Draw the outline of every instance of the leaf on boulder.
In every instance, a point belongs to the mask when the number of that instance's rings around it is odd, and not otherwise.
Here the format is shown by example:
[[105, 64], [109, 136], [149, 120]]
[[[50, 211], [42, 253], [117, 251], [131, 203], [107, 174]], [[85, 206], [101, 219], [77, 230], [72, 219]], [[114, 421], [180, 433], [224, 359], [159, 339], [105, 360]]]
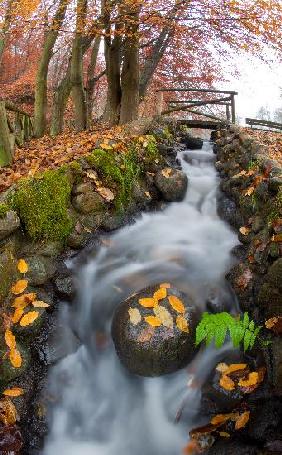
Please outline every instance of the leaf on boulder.
[[166, 178], [169, 178], [171, 176], [172, 170], [171, 168], [166, 168], [161, 171], [162, 175]]
[[137, 308], [129, 308], [128, 312], [129, 314], [130, 321], [133, 325], [137, 325], [141, 322], [142, 318], [140, 312]]
[[149, 342], [153, 336], [154, 334], [154, 327], [150, 326], [141, 331], [137, 338], [137, 341], [141, 343]]
[[228, 369], [228, 365], [225, 363], [219, 363], [216, 367], [216, 371], [217, 371], [224, 374], [227, 369]]
[[235, 384], [233, 380], [226, 375], [225, 374], [220, 378], [220, 382], [219, 382], [221, 387], [228, 391], [231, 391], [235, 389]]
[[252, 372], [248, 375], [247, 379], [240, 379], [238, 385], [241, 387], [248, 387], [256, 385], [259, 383], [259, 376], [258, 372]]
[[174, 325], [173, 318], [170, 312], [165, 308], [159, 305], [155, 307], [154, 306], [153, 312], [154, 310], [155, 315], [161, 322], [164, 326], [169, 328], [173, 328]]
[[5, 332], [5, 342], [9, 349], [13, 349], [16, 348], [16, 341], [15, 337], [9, 328]]
[[33, 307], [38, 308], [47, 308], [51, 306], [47, 303], [43, 301], [33, 301], [32, 303]]
[[229, 420], [234, 417], [235, 414], [233, 413], [229, 413], [227, 414], [218, 414], [212, 418], [210, 423], [213, 425], [217, 425], [215, 426], [221, 425], [225, 423]]
[[229, 375], [234, 372], [236, 372], [240, 370], [245, 370], [247, 368], [247, 364], [232, 364], [226, 368], [224, 372], [225, 375]]
[[17, 419], [17, 412], [15, 407], [11, 400], [6, 397], [0, 400], [0, 421], [6, 426], [13, 425], [16, 423]]
[[255, 188], [256, 187], [252, 186], [250, 187], [243, 192], [244, 195], [246, 196], [250, 196], [254, 193], [255, 189]]
[[269, 319], [265, 322], [265, 327], [270, 330], [272, 330], [275, 334], [279, 335], [282, 334], [282, 318], [281, 316], [277, 316]]
[[244, 226], [239, 229], [240, 233], [244, 235], [245, 236], [249, 234], [251, 230], [251, 229], [245, 226]]
[[99, 187], [95, 190], [108, 202], [110, 202], [114, 200], [115, 199], [115, 195], [114, 194], [109, 188], [101, 187]]
[[153, 298], [143, 298], [139, 299], [139, 304], [144, 307], [147, 308], [152, 308], [156, 306], [157, 305], [157, 301]]
[[235, 430], [238, 430], [245, 427], [249, 420], [250, 416], [250, 411], [245, 411], [243, 414], [239, 415], [240, 416], [236, 419], [235, 426]]
[[23, 274], [27, 273], [29, 269], [28, 265], [24, 259], [20, 259], [17, 264], [17, 267], [20, 273]]
[[163, 287], [164, 288], [160, 288], [154, 293], [153, 297], [158, 303], [158, 301], [163, 299], [167, 297], [167, 289]]
[[173, 295], [169, 295], [168, 298], [170, 304], [175, 311], [179, 313], [184, 314], [185, 312], [185, 307], [182, 301], [177, 297]]
[[90, 179], [96, 181], [98, 179], [98, 175], [97, 172], [93, 170], [90, 170], [86, 172], [86, 176]]
[[17, 308], [23, 308], [23, 309], [36, 299], [36, 293], [27, 293], [29, 294], [24, 294], [18, 297], [16, 297], [12, 305], [12, 307]]
[[182, 316], [177, 316], [176, 320], [176, 324], [179, 330], [183, 331], [184, 332], [189, 333], [189, 328], [188, 321]]
[[18, 387], [14, 387], [14, 388], [4, 390], [3, 395], [11, 397], [16, 397], [20, 396], [24, 394], [24, 390], [23, 389]]
[[10, 350], [9, 357], [11, 363], [13, 367], [18, 368], [20, 368], [22, 364], [22, 360], [20, 352], [15, 348]]
[[19, 280], [12, 286], [11, 291], [14, 295], [18, 295], [24, 292], [28, 285], [28, 281], [24, 279], [23, 280]]
[[21, 318], [24, 313], [24, 309], [22, 308], [16, 308], [13, 316], [12, 317], [12, 322], [15, 324], [19, 322]]
[[158, 327], [162, 325], [162, 323], [160, 319], [158, 317], [154, 316], [147, 316], [146, 318], [145, 316], [145, 321], [150, 325], [153, 327]]
[[171, 288], [171, 284], [169, 283], [161, 283], [160, 286], [160, 288], [164, 288], [167, 289]]
[[37, 311], [30, 311], [23, 316], [20, 321], [20, 326], [25, 327], [30, 325], [38, 318], [39, 314], [39, 312]]

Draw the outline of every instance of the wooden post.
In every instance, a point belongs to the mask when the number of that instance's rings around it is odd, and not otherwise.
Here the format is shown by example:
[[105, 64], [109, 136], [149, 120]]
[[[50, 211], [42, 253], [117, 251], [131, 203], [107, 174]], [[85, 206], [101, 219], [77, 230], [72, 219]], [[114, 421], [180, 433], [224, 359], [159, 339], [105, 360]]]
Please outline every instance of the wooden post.
[[156, 108], [156, 112], [157, 116], [161, 116], [163, 109], [163, 102], [164, 96], [162, 91], [158, 91], [157, 94]]
[[232, 123], [234, 124], [236, 123], [236, 119], [235, 102], [235, 96], [233, 93], [231, 96], [231, 113]]
[[0, 102], [0, 167], [2, 166], [6, 166], [12, 163], [14, 147], [11, 140], [10, 135], [10, 133], [8, 125], [7, 116], [5, 106], [5, 105], [4, 101]]
[[229, 124], [231, 119], [230, 110], [230, 106], [228, 103], [226, 106], [226, 115], [227, 121]]

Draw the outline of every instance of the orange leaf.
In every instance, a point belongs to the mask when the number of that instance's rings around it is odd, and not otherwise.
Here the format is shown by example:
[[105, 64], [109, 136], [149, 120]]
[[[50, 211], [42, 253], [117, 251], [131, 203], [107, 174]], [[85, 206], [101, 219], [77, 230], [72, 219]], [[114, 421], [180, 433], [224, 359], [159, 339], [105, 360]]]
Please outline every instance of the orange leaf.
[[18, 323], [22, 316], [24, 312], [24, 309], [22, 308], [16, 308], [16, 309], [12, 318], [12, 322], [15, 324]]
[[143, 298], [139, 299], [139, 304], [144, 307], [147, 308], [152, 308], [156, 306], [157, 305], [157, 301], [153, 298]]
[[225, 375], [229, 375], [230, 374], [237, 371], [246, 369], [247, 368], [247, 364], [231, 364], [224, 372]]
[[226, 432], [219, 432], [219, 435], [222, 437], [229, 438], [230, 436], [230, 434]]
[[16, 341], [15, 336], [12, 334], [11, 330], [7, 329], [5, 332], [5, 342], [7, 346], [11, 349], [14, 349], [16, 346]]
[[33, 301], [32, 304], [35, 308], [46, 308], [50, 306], [49, 304], [43, 301]]
[[240, 233], [241, 233], [246, 236], [247, 235], [249, 234], [251, 230], [245, 226], [244, 226], [239, 229]]
[[246, 190], [245, 190], [243, 194], [246, 196], [250, 196], [254, 193], [255, 189], [255, 188], [256, 187], [252, 186], [250, 187]]
[[170, 168], [166, 168], [161, 171], [162, 175], [166, 178], [169, 178], [172, 172], [172, 169]]
[[168, 297], [169, 302], [173, 309], [179, 313], [184, 314], [185, 312], [185, 307], [183, 303], [178, 297], [171, 295]]
[[11, 397], [17, 397], [23, 395], [24, 391], [23, 389], [18, 387], [14, 387], [14, 388], [4, 390], [3, 395]]
[[220, 386], [226, 390], [231, 391], [235, 389], [235, 385], [234, 381], [224, 374], [220, 379]]
[[259, 375], [257, 372], [253, 372], [251, 373], [250, 373], [247, 379], [240, 379], [239, 383], [237, 384], [241, 387], [248, 387], [253, 386], [258, 384], [259, 380]]
[[160, 288], [164, 288], [167, 289], [171, 288], [171, 284], [169, 283], [161, 283], [160, 286]]
[[28, 265], [24, 259], [20, 259], [18, 262], [17, 267], [20, 273], [23, 274], [27, 273], [29, 269]]
[[182, 316], [177, 316], [176, 320], [176, 324], [179, 330], [183, 331], [184, 332], [189, 333], [189, 326], [187, 320]]
[[24, 327], [30, 325], [38, 318], [39, 314], [39, 312], [37, 311], [30, 311], [24, 315], [20, 321], [20, 326]]
[[20, 368], [22, 364], [22, 360], [20, 352], [16, 349], [15, 348], [11, 350], [9, 356], [10, 361], [14, 368]]
[[13, 425], [16, 423], [17, 419], [17, 413], [16, 409], [14, 405], [9, 398], [6, 397], [0, 400], [0, 421], [6, 426]]
[[231, 419], [235, 415], [232, 413], [228, 413], [230, 414], [219, 414], [215, 416], [211, 419], [211, 424], [214, 425], [219, 425], [224, 423]]
[[15, 284], [11, 289], [11, 292], [16, 295], [21, 294], [23, 292], [24, 292], [28, 285], [28, 281], [23, 279], [24, 280], [18, 280]]
[[29, 305], [32, 301], [36, 299], [36, 293], [27, 293], [29, 294], [24, 294], [20, 296], [15, 298], [14, 302], [12, 305], [12, 307], [19, 308], [24, 308]]
[[158, 303], [158, 301], [163, 299], [167, 297], [167, 289], [165, 288], [161, 288], [159, 289], [154, 293], [153, 297]]
[[235, 426], [235, 430], [238, 430], [245, 427], [249, 420], [250, 416], [250, 411], [245, 411], [244, 413], [239, 416], [236, 420]]
[[153, 327], [158, 327], [162, 325], [161, 321], [158, 317], [154, 316], [147, 316], [149, 317], [145, 317], [145, 321], [150, 325]]

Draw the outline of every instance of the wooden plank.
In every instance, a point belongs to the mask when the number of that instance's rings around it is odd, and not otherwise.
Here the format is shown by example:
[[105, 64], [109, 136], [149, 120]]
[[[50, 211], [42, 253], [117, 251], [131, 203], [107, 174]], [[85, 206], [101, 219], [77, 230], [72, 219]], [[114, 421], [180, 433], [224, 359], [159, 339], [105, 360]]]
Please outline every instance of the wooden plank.
[[203, 116], [214, 120], [219, 122], [223, 122], [225, 121], [221, 118], [211, 114], [207, 114], [197, 110], [188, 109], [184, 112], [188, 112], [199, 116]]
[[193, 92], [212, 93], [219, 93], [233, 95], [238, 95], [238, 92], [234, 91], [221, 90], [211, 89], [202, 89], [182, 88], [171, 88], [165, 89], [167, 88], [162, 88], [155, 91], [160, 92]]
[[[196, 103], [200, 101], [206, 101], [204, 100], [169, 100], [168, 103], [171, 104], [183, 104], [192, 103]], [[218, 105], [227, 105], [231, 106], [231, 105], [230, 101], [220, 101], [219, 100]], [[208, 105], [208, 101], [207, 99], [207, 103]], [[231, 101], [231, 98], [230, 99]]]
[[275, 122], [258, 119], [248, 118], [246, 118], [245, 121], [247, 125], [261, 126], [265, 126], [270, 128], [281, 129], [282, 131], [282, 124]]
[[186, 125], [191, 128], [207, 129], [214, 130], [218, 128], [218, 127], [225, 126], [226, 124], [226, 122], [220, 122], [205, 120], [196, 120], [180, 119], [182, 120], [177, 120], [177, 123]]
[[209, 100], [208, 102], [204, 101], [201, 101], [186, 105], [172, 108], [164, 111], [163, 110], [162, 115], [167, 115], [174, 112], [180, 111], [184, 111], [191, 108], [198, 106], [202, 106], [208, 104], [217, 104], [219, 100], [220, 101], [227, 101], [229, 100], [229, 96], [228, 98], [216, 99]]

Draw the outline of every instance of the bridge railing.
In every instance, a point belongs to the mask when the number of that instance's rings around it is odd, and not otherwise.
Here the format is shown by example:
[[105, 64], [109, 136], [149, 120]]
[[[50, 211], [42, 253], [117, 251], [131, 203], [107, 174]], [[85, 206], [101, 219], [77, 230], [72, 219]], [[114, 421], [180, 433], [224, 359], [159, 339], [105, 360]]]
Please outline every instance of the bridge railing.
[[254, 126], [261, 126], [266, 127], [271, 129], [275, 129], [282, 130], [282, 124], [277, 122], [269, 121], [264, 120], [260, 119], [246, 118], [245, 120], [246, 124], [251, 126], [251, 128]]
[[12, 163], [15, 147], [16, 145], [21, 146], [33, 136], [33, 119], [29, 114], [21, 110], [11, 102], [4, 101], [0, 101], [0, 166], [4, 166]]
[[[225, 90], [207, 89], [183, 88], [162, 88], [157, 91], [157, 101], [156, 105], [157, 115], [168, 115], [173, 113], [182, 111], [191, 113], [199, 116], [203, 116], [219, 122], [234, 123], [236, 122], [235, 96], [239, 94], [234, 91]], [[186, 99], [187, 95], [184, 99], [171, 99], [166, 101], [167, 107], [164, 109], [165, 104], [164, 99], [164, 93], [168, 92], [177, 93], [184, 93], [191, 94], [191, 93], [211, 95], [220, 95], [221, 97], [214, 97], [210, 99]], [[196, 110], [194, 107], [207, 106], [212, 105], [225, 106], [225, 114], [226, 118], [224, 119], [217, 116]]]

